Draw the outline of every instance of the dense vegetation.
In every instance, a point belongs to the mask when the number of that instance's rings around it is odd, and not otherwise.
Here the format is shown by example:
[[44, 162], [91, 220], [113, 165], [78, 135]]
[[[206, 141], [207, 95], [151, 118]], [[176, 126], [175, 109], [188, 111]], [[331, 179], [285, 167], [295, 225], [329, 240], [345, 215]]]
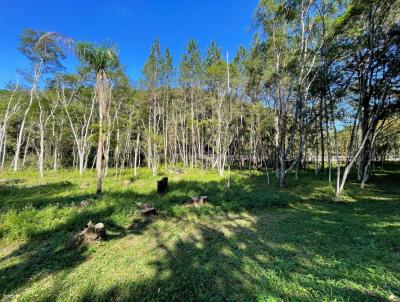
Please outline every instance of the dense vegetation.
[[[32, 69], [25, 74], [25, 81], [12, 86], [1, 94], [0, 158], [2, 170], [10, 164], [14, 171], [36, 164], [40, 175], [44, 175], [46, 168], [75, 167], [82, 173], [89, 167], [96, 166], [98, 182], [97, 192], [101, 192], [101, 181], [110, 166], [116, 167], [119, 174], [125, 168], [146, 165], [156, 176], [160, 165], [173, 166], [181, 162], [185, 166], [216, 169], [221, 176], [232, 168], [273, 169], [282, 187], [289, 173], [306, 167], [311, 162], [317, 163], [316, 171], [328, 169], [330, 182], [333, 164], [337, 162], [336, 196], [342, 192], [348, 173], [355, 164], [362, 187], [368, 180], [373, 162], [399, 156], [399, 131], [399, 1], [391, 0], [345, 2], [304, 0], [300, 1], [260, 1], [253, 20], [258, 26], [251, 48], [240, 47], [232, 60], [225, 59], [215, 41], [211, 43], [205, 56], [201, 55], [196, 41], [190, 40], [180, 62], [175, 65], [168, 49], [162, 50], [158, 39], [154, 42], [148, 60], [144, 65], [141, 80], [133, 87], [121, 67], [116, 50], [112, 46], [78, 42], [54, 32], [47, 33], [30, 30], [22, 32], [20, 50], [31, 63]], [[74, 75], [63, 72], [62, 63], [67, 54], [77, 56], [82, 64]]]
[[[224, 55], [215, 41], [210, 44], [204, 55], [196, 41], [190, 40], [179, 62], [174, 62], [169, 50], [155, 40], [138, 82], [130, 82], [114, 45], [77, 41], [59, 32], [44, 32], [28, 29], [21, 34], [19, 49], [30, 63], [19, 82], [9, 84], [0, 94], [0, 291], [5, 300], [38, 301], [156, 301], [400, 301], [400, 211], [399, 166], [396, 162], [400, 156], [400, 0], [363, 1], [305, 0], [260, 0], [254, 15], [255, 35], [251, 46], [239, 48], [233, 56]], [[93, 244], [77, 244], [76, 236], [89, 221], [105, 223], [109, 237], [107, 241]], [[210, 201], [199, 207], [184, 207], [181, 201], [206, 194]], [[161, 176], [169, 176], [170, 185], [165, 195], [157, 195], [156, 182]], [[67, 72], [62, 63], [69, 56], [77, 58], [79, 65], [75, 73]], [[153, 219], [141, 219], [139, 209], [155, 207], [159, 214]]]

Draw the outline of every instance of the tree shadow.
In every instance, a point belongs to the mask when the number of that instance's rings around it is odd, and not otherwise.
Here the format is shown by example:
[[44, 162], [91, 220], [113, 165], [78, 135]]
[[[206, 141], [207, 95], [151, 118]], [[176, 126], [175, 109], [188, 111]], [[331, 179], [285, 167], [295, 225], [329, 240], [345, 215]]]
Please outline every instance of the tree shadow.
[[[77, 301], [258, 301], [272, 299], [279, 301], [320, 301], [324, 300], [355, 301], [387, 301], [387, 292], [399, 293], [399, 285], [394, 277], [400, 274], [400, 265], [393, 266], [400, 255], [390, 251], [383, 254], [380, 249], [387, 247], [387, 240], [399, 235], [399, 230], [385, 230], [386, 234], [375, 224], [382, 223], [382, 216], [376, 213], [373, 208], [360, 206], [360, 215], [352, 217], [353, 208], [348, 209], [345, 204], [319, 203], [313, 211], [306, 208], [291, 208], [289, 213], [253, 213], [249, 216], [219, 214], [212, 217], [213, 224], [199, 222], [188, 235], [177, 240], [173, 246], [154, 229], [152, 236], [158, 239], [156, 249], [162, 249], [165, 255], [150, 264], [155, 270], [154, 277], [136, 282], [129, 280], [114, 283], [105, 289], [91, 287]], [[391, 212], [387, 210], [385, 220], [394, 222], [399, 212]], [[377, 272], [384, 274], [378, 277]], [[349, 223], [350, 216], [354, 220]]]
[[13, 210], [21, 210], [28, 206], [32, 207], [36, 209], [41, 209], [50, 205], [65, 206], [80, 202], [80, 201], [91, 198], [96, 198], [96, 195], [92, 194], [70, 194], [67, 196], [59, 196], [59, 194], [68, 191], [74, 190], [77, 186], [68, 181], [62, 181], [62, 182], [25, 186], [17, 186], [16, 184], [21, 182], [11, 182], [6, 185], [0, 187], [0, 193], [2, 197], [0, 200], [0, 210], [4, 211]]
[[[234, 196], [240, 192], [251, 196], [251, 188], [244, 188], [241, 183], [232, 181], [232, 187], [228, 190], [223, 181], [202, 182], [190, 181], [181, 181], [171, 184], [168, 194], [161, 196], [155, 191], [145, 194], [139, 194], [132, 190], [105, 192], [102, 197], [98, 198], [91, 194], [75, 194], [60, 197], [59, 193], [71, 190], [75, 187], [71, 182], [62, 182], [26, 187], [10, 185], [1, 189], [3, 196], [16, 196], [20, 202], [16, 203], [6, 197], [1, 205], [3, 211], [18, 210], [23, 210], [28, 202], [32, 208], [39, 210], [51, 205], [65, 206], [78, 205], [80, 200], [92, 198], [93, 206], [89, 206], [81, 210], [79, 208], [63, 222], [52, 228], [31, 232], [28, 239], [9, 254], [0, 259], [3, 267], [0, 271], [0, 292], [5, 293], [16, 290], [30, 281], [38, 280], [46, 275], [65, 270], [70, 270], [84, 262], [89, 255], [85, 246], [75, 249], [71, 243], [73, 236], [83, 229], [89, 221], [105, 223], [110, 241], [122, 238], [130, 234], [135, 235], [140, 235], [145, 233], [152, 223], [153, 219], [133, 219], [131, 225], [126, 227], [118, 225], [110, 218], [113, 214], [133, 210], [137, 212], [143, 204], [150, 204], [158, 208], [160, 219], [166, 219], [181, 218], [189, 212], [200, 216], [219, 212], [223, 210], [240, 211], [247, 206], [254, 207], [254, 199], [250, 198], [240, 201], [233, 202]], [[183, 209], [182, 202], [195, 194], [200, 195], [205, 191], [210, 199], [209, 204], [202, 208]], [[99, 207], [95, 204], [103, 199], [113, 201]], [[264, 206], [270, 205], [266, 202]]]
[[[53, 229], [43, 230], [34, 234], [14, 251], [0, 259], [1, 263], [6, 263], [0, 271], [0, 292], [7, 293], [16, 291], [28, 282], [34, 282], [57, 272], [72, 270], [87, 260], [90, 255], [86, 247], [74, 248], [70, 244], [72, 236], [84, 228], [88, 220], [105, 223], [111, 241], [130, 236], [149, 236], [158, 240], [155, 249], [163, 251], [163, 256], [149, 264], [155, 272], [153, 277], [138, 281], [126, 280], [111, 285], [106, 289], [92, 286], [79, 297], [79, 301], [249, 301], [272, 299], [294, 301], [322, 300], [328, 296], [332, 299], [354, 301], [375, 301], [376, 297], [358, 288], [374, 287], [376, 295], [383, 296], [382, 290], [392, 291], [399, 295], [399, 285], [394, 277], [387, 279], [385, 275], [396, 276], [400, 275], [398, 243], [400, 232], [394, 226], [400, 214], [399, 203], [393, 200], [380, 203], [369, 201], [350, 203], [326, 202], [310, 199], [311, 205], [296, 205], [302, 198], [295, 193], [260, 187], [266, 176], [254, 176], [247, 182], [233, 180], [229, 190], [224, 181], [183, 181], [171, 182], [169, 193], [161, 197], [156, 191], [141, 195], [132, 190], [106, 192], [102, 198], [111, 201], [99, 207], [88, 207], [73, 215]], [[172, 244], [163, 236], [159, 228], [150, 228], [154, 220], [134, 220], [131, 228], [116, 224], [110, 217], [114, 214], [138, 209], [145, 203], [154, 206], [160, 211], [159, 220], [184, 219], [188, 213], [198, 218], [191, 229], [182, 230], [183, 235]], [[183, 200], [196, 195], [209, 195], [209, 204], [199, 208], [183, 208], [181, 204]], [[56, 192], [70, 189], [70, 184], [58, 184], [38, 189]], [[50, 300], [59, 294], [60, 288], [55, 288], [42, 300]], [[32, 191], [23, 189], [20, 195], [29, 195]], [[45, 203], [52, 203], [51, 195]], [[36, 203], [39, 207], [46, 204]]]
[[2, 188], [2, 187], [16, 184], [23, 183], [24, 181], [24, 179], [0, 179], [0, 188]]
[[125, 229], [115, 224], [108, 218], [113, 212], [112, 206], [101, 209], [89, 209], [71, 216], [67, 221], [50, 230], [45, 230], [37, 232], [31, 235], [27, 241], [20, 245], [11, 253], [0, 259], [0, 263], [5, 263], [8, 259], [11, 264], [4, 266], [0, 271], [0, 291], [4, 293], [18, 288], [23, 285], [28, 280], [36, 280], [44, 275], [50, 274], [65, 269], [71, 269], [84, 261], [89, 256], [85, 253], [88, 248], [84, 245], [77, 246], [74, 236], [76, 234], [85, 227], [88, 221], [105, 221], [109, 235], [109, 240], [121, 238], [125, 231]]

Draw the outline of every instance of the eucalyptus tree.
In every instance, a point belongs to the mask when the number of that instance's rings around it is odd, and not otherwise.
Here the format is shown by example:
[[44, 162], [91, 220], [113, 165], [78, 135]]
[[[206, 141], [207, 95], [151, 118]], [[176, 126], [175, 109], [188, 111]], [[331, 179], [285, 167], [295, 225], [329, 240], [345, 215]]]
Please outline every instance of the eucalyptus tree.
[[40, 176], [42, 177], [44, 176], [45, 154], [45, 141], [46, 129], [50, 120], [52, 120], [57, 109], [59, 105], [58, 99], [53, 91], [49, 90], [48, 89], [47, 93], [42, 93], [38, 98], [38, 112], [39, 110], [38, 119], [39, 139], [38, 162], [38, 167]]
[[237, 77], [236, 64], [229, 62], [228, 57], [227, 57], [226, 61], [222, 58], [221, 50], [214, 41], [212, 42], [207, 49], [207, 57], [205, 58], [206, 76], [205, 84], [206, 86], [206, 90], [211, 101], [212, 113], [210, 118], [212, 122], [211, 125], [216, 125], [213, 130], [214, 134], [210, 136], [209, 143], [212, 147], [213, 157], [212, 162], [212, 166], [218, 170], [221, 177], [224, 173], [224, 169], [228, 159], [228, 153], [232, 139], [230, 133], [230, 127], [232, 119], [230, 87], [233, 84], [237, 82]]
[[[65, 116], [63, 112], [62, 104], [59, 101], [58, 94], [57, 97], [58, 106], [54, 111], [52, 115], [50, 120], [51, 126], [51, 140], [50, 147], [53, 153], [52, 155], [53, 161], [53, 172], [57, 172], [59, 167], [59, 163], [63, 155], [62, 150], [62, 146], [68, 140], [69, 136], [66, 132], [65, 122], [66, 122]], [[56, 92], [57, 94], [57, 90], [55, 87]]]
[[[106, 143], [108, 151], [108, 157], [113, 159], [116, 175], [120, 175], [121, 172], [124, 166], [131, 163], [130, 157], [132, 150], [132, 146], [131, 139], [135, 129], [134, 120], [133, 122], [134, 115], [137, 110], [134, 97], [134, 92], [132, 89], [129, 79], [122, 69], [110, 75], [113, 84], [112, 95], [113, 100], [115, 100], [113, 108], [112, 106], [108, 113], [108, 119], [112, 118], [112, 122], [109, 128]], [[109, 150], [113, 147], [113, 152], [112, 157]]]
[[[77, 151], [79, 172], [82, 176], [87, 166], [87, 157], [90, 150], [90, 141], [89, 139], [93, 130], [91, 126], [94, 118], [95, 100], [97, 94], [91, 93], [87, 88], [83, 87], [88, 80], [89, 75], [87, 70], [81, 70], [76, 74], [69, 74], [59, 75], [56, 80], [56, 89], [59, 102], [62, 106], [71, 132], [73, 137], [73, 144]], [[75, 154], [74, 149], [71, 153]]]
[[[19, 83], [16, 83], [10, 95], [5, 94], [1, 96], [0, 100], [8, 98], [6, 105], [4, 104], [4, 108], [1, 108], [3, 113], [0, 120], [0, 159], [1, 163], [0, 166], [0, 170], [3, 170], [6, 155], [7, 137], [8, 128], [10, 119], [19, 111], [19, 109], [21, 98], [21, 94], [19, 91]], [[3, 101], [0, 104], [3, 105]]]
[[391, 125], [391, 127], [386, 129], [377, 136], [374, 148], [373, 157], [373, 163], [379, 163], [382, 168], [386, 160], [398, 160], [400, 157], [400, 117], [398, 115], [390, 118], [387, 124]]
[[398, 95], [400, 78], [400, 5], [399, 1], [391, 0], [372, 1], [368, 2], [357, 0], [353, 0], [346, 10], [337, 20], [335, 24], [335, 36], [332, 45], [341, 53], [343, 58], [333, 67], [342, 80], [341, 85], [335, 85], [345, 92], [343, 97], [350, 106], [347, 114], [354, 117], [352, 133], [349, 149], [349, 154], [343, 174], [338, 173], [336, 195], [341, 195], [347, 176], [353, 165], [357, 161], [358, 175], [362, 188], [368, 179], [375, 140], [380, 130], [392, 115], [400, 111], [400, 104]]
[[115, 70], [119, 67], [119, 61], [117, 53], [113, 47], [107, 46], [96, 46], [95, 44], [88, 42], [79, 42], [76, 46], [76, 52], [81, 61], [93, 70], [96, 74], [95, 92], [98, 103], [98, 112], [99, 116], [98, 125], [98, 141], [96, 166], [97, 176], [97, 193], [101, 193], [102, 189], [103, 167], [104, 136], [103, 131], [104, 123], [104, 119], [111, 102], [110, 84], [107, 76], [107, 72]]
[[[261, 154], [267, 154], [270, 150], [264, 144], [260, 144], [261, 132], [260, 134], [261, 125], [266, 122], [272, 125], [274, 121], [267, 120], [264, 114], [267, 108], [271, 106], [268, 102], [272, 98], [267, 98], [269, 88], [265, 81], [266, 55], [265, 43], [261, 41], [258, 32], [253, 36], [253, 43], [249, 49], [239, 48], [234, 61], [238, 71], [238, 85], [237, 98], [240, 99], [243, 107], [244, 102], [250, 103], [246, 107], [246, 115], [240, 114], [240, 122], [242, 133], [238, 138], [241, 144], [241, 166], [244, 167], [244, 158], [249, 159], [248, 167], [257, 169], [259, 163]], [[270, 141], [273, 134], [273, 129], [264, 128], [266, 138]], [[266, 147], [264, 151], [260, 150], [262, 146]], [[263, 117], [260, 119], [259, 113]], [[272, 146], [269, 143], [268, 147]]]
[[25, 30], [20, 37], [20, 45], [19, 49], [27, 58], [31, 63], [32, 73], [27, 79], [31, 86], [28, 103], [26, 105], [22, 120], [20, 126], [16, 144], [13, 166], [14, 171], [18, 171], [18, 163], [20, 155], [20, 152], [24, 129], [27, 117], [31, 109], [34, 99], [38, 97], [38, 84], [43, 74], [54, 72], [61, 68], [62, 66], [60, 61], [65, 58], [65, 55], [62, 46], [60, 46], [60, 36], [53, 32], [39, 32], [32, 30]]
[[263, 0], [259, 4], [256, 15], [257, 21], [264, 33], [266, 38], [262, 44], [265, 61], [264, 66], [264, 82], [269, 91], [268, 98], [272, 100], [272, 106], [276, 114], [274, 143], [276, 151], [277, 163], [277, 174], [280, 186], [284, 186], [286, 176], [298, 163], [301, 158], [307, 135], [304, 126], [307, 118], [306, 109], [310, 88], [315, 78], [315, 72], [317, 59], [324, 42], [320, 34], [321, 30], [321, 20], [319, 13], [317, 1], [312, 0], [290, 1]]

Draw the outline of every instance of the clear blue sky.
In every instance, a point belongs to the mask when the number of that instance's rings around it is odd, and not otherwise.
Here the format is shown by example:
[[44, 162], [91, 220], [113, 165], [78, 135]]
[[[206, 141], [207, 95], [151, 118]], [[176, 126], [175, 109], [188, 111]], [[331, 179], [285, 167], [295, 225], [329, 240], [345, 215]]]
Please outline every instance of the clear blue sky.
[[[138, 79], [143, 65], [149, 53], [150, 47], [155, 37], [159, 38], [162, 47], [169, 47], [173, 55], [175, 64], [179, 60], [187, 41], [191, 38], [197, 39], [204, 54], [207, 45], [214, 39], [224, 51], [228, 51], [233, 54], [240, 45], [249, 45], [252, 35], [252, 15], [259, 0], [130, 0], [118, 0], [114, 1], [98, 0], [1, 0], [0, 23], [2, 38], [0, 45], [0, 87], [4, 86], [8, 81], [16, 81], [16, 69], [24, 69], [27, 65], [27, 61], [17, 50], [19, 41], [18, 37], [22, 30], [28, 28], [44, 31], [55, 31], [80, 41], [91, 41], [99, 43], [110, 41], [117, 45], [120, 55], [122, 64], [126, 66], [126, 70], [132, 80]], [[74, 62], [70, 61], [65, 64], [72, 70]]]

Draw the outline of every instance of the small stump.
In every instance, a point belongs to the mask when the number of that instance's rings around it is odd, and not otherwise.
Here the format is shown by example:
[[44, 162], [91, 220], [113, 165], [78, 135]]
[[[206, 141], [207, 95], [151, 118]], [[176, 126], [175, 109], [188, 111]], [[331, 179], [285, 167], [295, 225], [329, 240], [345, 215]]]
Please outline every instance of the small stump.
[[199, 197], [193, 197], [189, 200], [188, 201], [184, 201], [183, 204], [186, 207], [200, 207], [209, 200], [207, 196], [201, 196]]
[[156, 216], [158, 214], [157, 210], [153, 207], [150, 206], [146, 204], [142, 206], [144, 207], [143, 208], [140, 212], [141, 216], [145, 217], [149, 217]]
[[162, 180], [157, 181], [157, 189], [158, 193], [162, 195], [166, 193], [168, 189], [168, 177], [164, 177], [163, 179], [162, 177]]
[[95, 241], [103, 241], [107, 240], [107, 235], [105, 225], [102, 223], [98, 223], [94, 225], [91, 221], [87, 224], [87, 228], [86, 228], [76, 236], [78, 238], [76, 238], [79, 244], [80, 243], [89, 244]]

